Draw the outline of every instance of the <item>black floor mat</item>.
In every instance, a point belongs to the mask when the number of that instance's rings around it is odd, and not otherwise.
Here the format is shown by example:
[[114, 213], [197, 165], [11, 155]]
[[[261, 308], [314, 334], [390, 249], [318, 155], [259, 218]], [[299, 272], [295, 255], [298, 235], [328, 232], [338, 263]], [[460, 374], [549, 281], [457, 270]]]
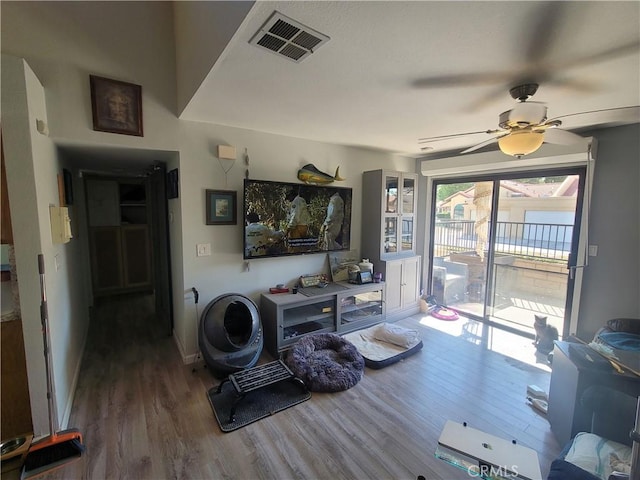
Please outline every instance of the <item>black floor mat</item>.
[[221, 393], [216, 393], [218, 386], [211, 388], [207, 394], [214, 413], [222, 432], [229, 432], [305, 401], [311, 397], [311, 393], [300, 383], [290, 380], [285, 380], [248, 393], [239, 402], [236, 407], [235, 421], [230, 422], [230, 414], [233, 404], [238, 398], [231, 382], [225, 382]]

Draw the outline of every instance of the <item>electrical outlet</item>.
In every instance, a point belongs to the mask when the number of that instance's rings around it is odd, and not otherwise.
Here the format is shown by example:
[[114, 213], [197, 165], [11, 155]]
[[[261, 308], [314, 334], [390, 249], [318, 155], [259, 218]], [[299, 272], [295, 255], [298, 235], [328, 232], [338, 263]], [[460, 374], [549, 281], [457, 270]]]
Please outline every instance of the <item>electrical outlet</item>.
[[198, 257], [205, 256], [210, 256], [211, 254], [211, 246], [210, 242], [205, 244], [197, 244], [197, 255]]
[[596, 257], [598, 253], [598, 246], [596, 245], [589, 245], [588, 250], [588, 255], [592, 257]]

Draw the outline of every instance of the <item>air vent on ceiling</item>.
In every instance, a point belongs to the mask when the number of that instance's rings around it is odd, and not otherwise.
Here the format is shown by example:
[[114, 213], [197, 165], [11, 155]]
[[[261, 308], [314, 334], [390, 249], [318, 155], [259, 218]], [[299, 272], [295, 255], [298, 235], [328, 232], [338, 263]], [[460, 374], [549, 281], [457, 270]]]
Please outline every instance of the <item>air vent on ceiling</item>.
[[300, 62], [316, 51], [322, 45], [328, 41], [329, 37], [318, 32], [298, 22], [287, 17], [276, 11], [275, 11], [266, 22], [252, 38], [249, 43], [265, 48], [272, 52], [296, 62]]

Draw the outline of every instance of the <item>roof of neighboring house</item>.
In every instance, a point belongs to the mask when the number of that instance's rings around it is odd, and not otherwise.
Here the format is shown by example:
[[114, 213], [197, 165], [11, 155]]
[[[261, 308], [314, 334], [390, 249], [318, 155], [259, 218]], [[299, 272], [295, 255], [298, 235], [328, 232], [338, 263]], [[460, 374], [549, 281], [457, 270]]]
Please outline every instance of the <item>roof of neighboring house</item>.
[[467, 198], [473, 198], [474, 196], [473, 192], [474, 192], [475, 187], [471, 187], [467, 189], [467, 190], [455, 192], [444, 199], [442, 201], [443, 204], [449, 202], [453, 197], [458, 196], [463, 196]]
[[[526, 184], [511, 180], [501, 180], [501, 187], [512, 192], [521, 194], [524, 197], [534, 198], [551, 197], [574, 197], [577, 193], [579, 178], [577, 175], [570, 175], [562, 182], [531, 184]], [[475, 186], [472, 186], [467, 189], [450, 195], [443, 200], [441, 204], [443, 206], [451, 201], [454, 196], [461, 196], [472, 199], [475, 194]]]
[[567, 196], [572, 197], [576, 196], [578, 191], [579, 185], [579, 175], [571, 175], [566, 178], [555, 192], [555, 196]]

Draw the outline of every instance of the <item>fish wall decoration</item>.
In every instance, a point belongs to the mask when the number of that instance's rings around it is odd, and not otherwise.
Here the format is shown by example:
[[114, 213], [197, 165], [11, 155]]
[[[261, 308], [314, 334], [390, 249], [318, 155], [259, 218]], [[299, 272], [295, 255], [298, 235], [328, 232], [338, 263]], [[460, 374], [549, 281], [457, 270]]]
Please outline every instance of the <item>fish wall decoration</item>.
[[322, 185], [331, 183], [335, 181], [341, 181], [346, 180], [339, 176], [339, 165], [336, 169], [335, 175], [332, 176], [319, 170], [312, 164], [307, 164], [299, 169], [297, 175], [298, 179], [305, 183]]

